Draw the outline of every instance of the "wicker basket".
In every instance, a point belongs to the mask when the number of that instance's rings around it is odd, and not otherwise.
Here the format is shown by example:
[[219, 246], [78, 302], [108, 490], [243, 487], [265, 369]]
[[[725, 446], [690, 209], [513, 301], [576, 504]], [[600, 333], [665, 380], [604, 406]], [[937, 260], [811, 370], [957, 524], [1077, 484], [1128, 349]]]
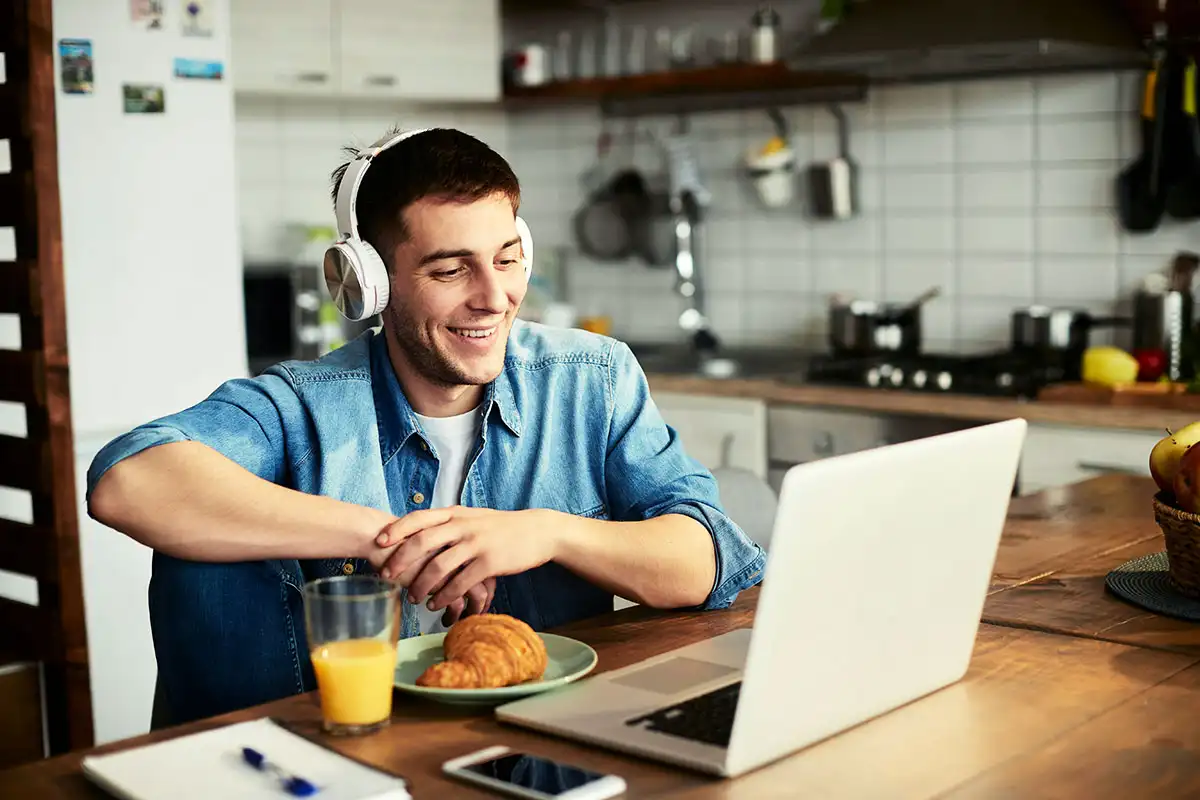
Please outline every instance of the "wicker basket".
[[1154, 497], [1153, 506], [1156, 521], [1164, 535], [1169, 567], [1169, 576], [1174, 587], [1190, 597], [1200, 599], [1200, 515], [1181, 510], [1168, 503], [1174, 498], [1166, 498], [1160, 493]]

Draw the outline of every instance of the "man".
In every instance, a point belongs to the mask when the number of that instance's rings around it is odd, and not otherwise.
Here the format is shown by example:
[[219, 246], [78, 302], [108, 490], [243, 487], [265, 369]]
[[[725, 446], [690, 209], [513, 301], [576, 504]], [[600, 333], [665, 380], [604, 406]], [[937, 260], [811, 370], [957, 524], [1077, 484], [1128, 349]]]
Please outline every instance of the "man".
[[[658, 608], [720, 608], [760, 579], [765, 555], [722, 513], [713, 476], [688, 456], [656, 410], [639, 366], [625, 344], [587, 332], [548, 329], [516, 318], [526, 290], [524, 252], [516, 223], [520, 186], [506, 161], [481, 142], [459, 131], [435, 128], [409, 137], [376, 155], [356, 194], [360, 235], [382, 256], [391, 290], [380, 331], [368, 331], [321, 360], [278, 364], [254, 379], [231, 379], [194, 407], [136, 428], [103, 448], [88, 471], [88, 513], [155, 550], [149, 601], [159, 674], [155, 724], [179, 723], [315, 688], [305, 637], [300, 586], [314, 578], [374, 570], [404, 587], [403, 636], [417, 635], [490, 607], [544, 629], [611, 609], [614, 594]], [[335, 172], [334, 201], [346, 167]]]

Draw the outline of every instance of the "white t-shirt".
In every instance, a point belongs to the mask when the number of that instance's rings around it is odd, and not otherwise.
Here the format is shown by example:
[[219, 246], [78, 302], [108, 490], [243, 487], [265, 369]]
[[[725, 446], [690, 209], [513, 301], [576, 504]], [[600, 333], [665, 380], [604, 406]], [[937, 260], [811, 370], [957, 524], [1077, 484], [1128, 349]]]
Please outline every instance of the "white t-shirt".
[[[469, 458], [476, 441], [479, 428], [479, 416], [477, 408], [464, 414], [448, 417], [428, 417], [420, 414], [416, 415], [439, 458], [439, 469], [429, 508], [442, 508], [459, 504]], [[447, 630], [440, 621], [446, 609], [430, 612], [423, 606], [417, 606], [420, 633], [436, 633]]]

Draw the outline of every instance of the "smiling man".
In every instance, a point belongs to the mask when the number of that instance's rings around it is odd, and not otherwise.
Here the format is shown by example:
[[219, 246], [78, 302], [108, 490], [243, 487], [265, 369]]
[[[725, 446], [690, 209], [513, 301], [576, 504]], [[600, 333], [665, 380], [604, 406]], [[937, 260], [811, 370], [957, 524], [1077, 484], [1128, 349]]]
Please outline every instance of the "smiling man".
[[[156, 724], [177, 723], [316, 688], [305, 643], [300, 585], [317, 577], [374, 570], [404, 587], [403, 636], [443, 629], [462, 615], [493, 609], [543, 629], [612, 609], [614, 594], [659, 608], [721, 608], [760, 579], [765, 555], [723, 514], [712, 475], [686, 454], [650, 399], [646, 380], [627, 345], [579, 330], [554, 330], [516, 319], [526, 291], [526, 254], [518, 226], [519, 184], [506, 161], [480, 141], [456, 130], [436, 129], [409, 136], [376, 154], [357, 191], [359, 232], [385, 263], [389, 292], [381, 326], [314, 362], [284, 362], [253, 379], [231, 379], [194, 407], [134, 429], [101, 450], [88, 473], [88, 507], [92, 516], [155, 550], [149, 605], [159, 671]], [[335, 203], [346, 167], [334, 173]]]

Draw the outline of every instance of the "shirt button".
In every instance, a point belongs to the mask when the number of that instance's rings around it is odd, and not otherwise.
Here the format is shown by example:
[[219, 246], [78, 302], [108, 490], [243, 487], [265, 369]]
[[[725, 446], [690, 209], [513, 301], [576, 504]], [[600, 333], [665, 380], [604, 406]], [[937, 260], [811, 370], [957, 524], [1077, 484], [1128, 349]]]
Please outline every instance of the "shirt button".
[[425, 496], [420, 492], [415, 492], [412, 496], [412, 502], [416, 504], [422, 504], [425, 500]]
[[350, 562], [346, 562], [343, 566], [342, 570], [345, 575], [349, 575], [353, 574], [355, 569], [353, 564]]

